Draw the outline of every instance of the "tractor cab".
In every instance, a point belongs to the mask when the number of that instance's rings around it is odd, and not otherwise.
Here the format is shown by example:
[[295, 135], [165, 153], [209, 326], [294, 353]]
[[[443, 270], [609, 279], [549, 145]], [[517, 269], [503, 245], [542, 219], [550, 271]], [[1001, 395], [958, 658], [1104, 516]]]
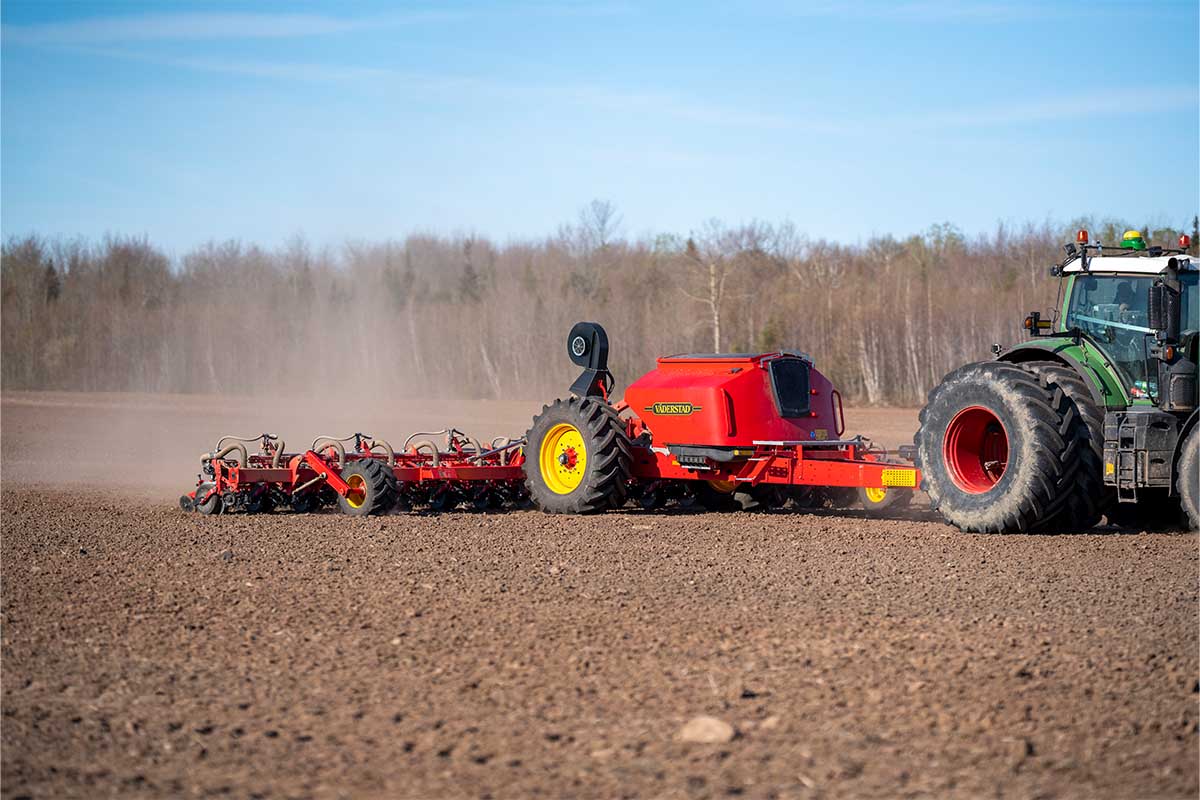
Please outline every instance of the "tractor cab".
[[1191, 237], [1181, 237], [1179, 250], [1147, 246], [1139, 231], [1127, 231], [1119, 248], [1088, 244], [1086, 231], [1080, 231], [1076, 244], [1067, 246], [1068, 259], [1054, 270], [1066, 283], [1064, 300], [1057, 326], [1032, 316], [1025, 323], [1034, 336], [1044, 335], [1056, 326], [1058, 331], [1048, 335], [1073, 337], [1095, 351], [1096, 361], [1104, 362], [1125, 405], [1157, 402], [1173, 368], [1179, 361], [1196, 362], [1197, 332], [1200, 328], [1200, 261], [1186, 254]]
[[1198, 273], [1191, 261], [1165, 257], [1142, 257], [1136, 266], [1153, 272], [1130, 272], [1130, 260], [1122, 258], [1092, 258], [1088, 272], [1077, 271], [1072, 275], [1063, 314], [1063, 324], [1066, 331], [1078, 331], [1106, 355], [1120, 374], [1133, 400], [1146, 400], [1158, 395], [1158, 372], [1154, 355], [1159, 329], [1151, 324], [1151, 313], [1156, 287], [1173, 267], [1168, 263], [1175, 260], [1180, 306], [1179, 337], [1182, 351], [1186, 354], [1200, 324], [1200, 293], [1197, 289]]

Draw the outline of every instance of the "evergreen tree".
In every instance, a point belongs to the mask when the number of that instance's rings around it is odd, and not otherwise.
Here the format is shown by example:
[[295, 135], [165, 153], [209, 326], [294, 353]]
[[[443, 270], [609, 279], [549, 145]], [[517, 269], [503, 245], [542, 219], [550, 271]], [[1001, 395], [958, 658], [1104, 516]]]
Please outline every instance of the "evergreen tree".
[[57, 301], [61, 293], [61, 282], [52, 258], [47, 264], [45, 272], [45, 296], [47, 303], [53, 303]]

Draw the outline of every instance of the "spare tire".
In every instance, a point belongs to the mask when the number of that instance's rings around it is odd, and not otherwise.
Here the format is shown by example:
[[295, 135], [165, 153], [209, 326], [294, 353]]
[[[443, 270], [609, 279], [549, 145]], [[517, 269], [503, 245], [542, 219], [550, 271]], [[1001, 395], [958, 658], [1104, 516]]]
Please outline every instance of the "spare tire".
[[922, 471], [922, 488], [929, 494], [931, 504], [947, 521], [967, 532], [1025, 532], [1054, 517], [1069, 499], [1068, 490], [1080, 465], [1072, 450], [1080, 446], [1075, 425], [1082, 424], [1064, 394], [1051, 389], [1036, 376], [1015, 365], [998, 362], [970, 363], [949, 373], [931, 392], [921, 415], [916, 439], [918, 464]]

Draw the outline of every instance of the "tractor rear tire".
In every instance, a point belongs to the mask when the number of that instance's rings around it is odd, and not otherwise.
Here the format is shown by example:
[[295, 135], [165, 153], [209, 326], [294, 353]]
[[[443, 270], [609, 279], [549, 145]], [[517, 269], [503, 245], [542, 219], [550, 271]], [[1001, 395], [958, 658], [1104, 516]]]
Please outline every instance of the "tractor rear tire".
[[1071, 451], [1080, 459], [1075, 481], [1069, 489], [1068, 496], [1059, 514], [1039, 525], [1039, 530], [1085, 531], [1095, 526], [1116, 501], [1115, 491], [1103, 482], [1104, 408], [1096, 403], [1087, 385], [1076, 371], [1057, 362], [1035, 361], [1018, 365], [1038, 376], [1049, 388], [1062, 390], [1084, 424], [1075, 426], [1075, 433], [1080, 445]]
[[983, 362], [966, 365], [949, 373], [931, 393], [920, 415], [920, 426], [916, 438], [923, 489], [929, 494], [932, 506], [950, 523], [965, 531], [993, 533], [1026, 532], [1055, 517], [1069, 499], [1069, 489], [1077, 474], [1080, 460], [1072, 451], [1081, 446], [1076, 426], [1082, 424], [1064, 393], [1052, 390], [1036, 376], [1015, 365], [999, 362]]
[[371, 458], [352, 461], [341, 471], [341, 478], [351, 486], [351, 491], [345, 496], [338, 495], [337, 502], [342, 513], [353, 516], [362, 516], [388, 514], [396, 505], [398, 500], [397, 482], [393, 471], [385, 462]]
[[1200, 531], [1200, 458], [1200, 424], [1194, 426], [1184, 441], [1176, 469], [1176, 488], [1191, 531]]
[[632, 466], [632, 448], [626, 433], [626, 426], [612, 406], [600, 399], [573, 397], [557, 400], [534, 418], [526, 437], [524, 469], [527, 489], [534, 503], [545, 512], [562, 514], [590, 514], [625, 505]]

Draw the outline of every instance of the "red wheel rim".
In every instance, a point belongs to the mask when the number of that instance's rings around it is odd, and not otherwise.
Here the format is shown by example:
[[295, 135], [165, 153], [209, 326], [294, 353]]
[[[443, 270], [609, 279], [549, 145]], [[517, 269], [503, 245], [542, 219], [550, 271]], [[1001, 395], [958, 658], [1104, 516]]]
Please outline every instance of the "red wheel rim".
[[974, 406], [962, 410], [953, 418], [947, 428], [943, 449], [944, 460], [953, 481], [963, 491], [973, 494], [981, 494], [990, 491], [1002, 477], [1007, 466], [1008, 456], [1008, 439], [1006, 431], [997, 416], [987, 408]]

